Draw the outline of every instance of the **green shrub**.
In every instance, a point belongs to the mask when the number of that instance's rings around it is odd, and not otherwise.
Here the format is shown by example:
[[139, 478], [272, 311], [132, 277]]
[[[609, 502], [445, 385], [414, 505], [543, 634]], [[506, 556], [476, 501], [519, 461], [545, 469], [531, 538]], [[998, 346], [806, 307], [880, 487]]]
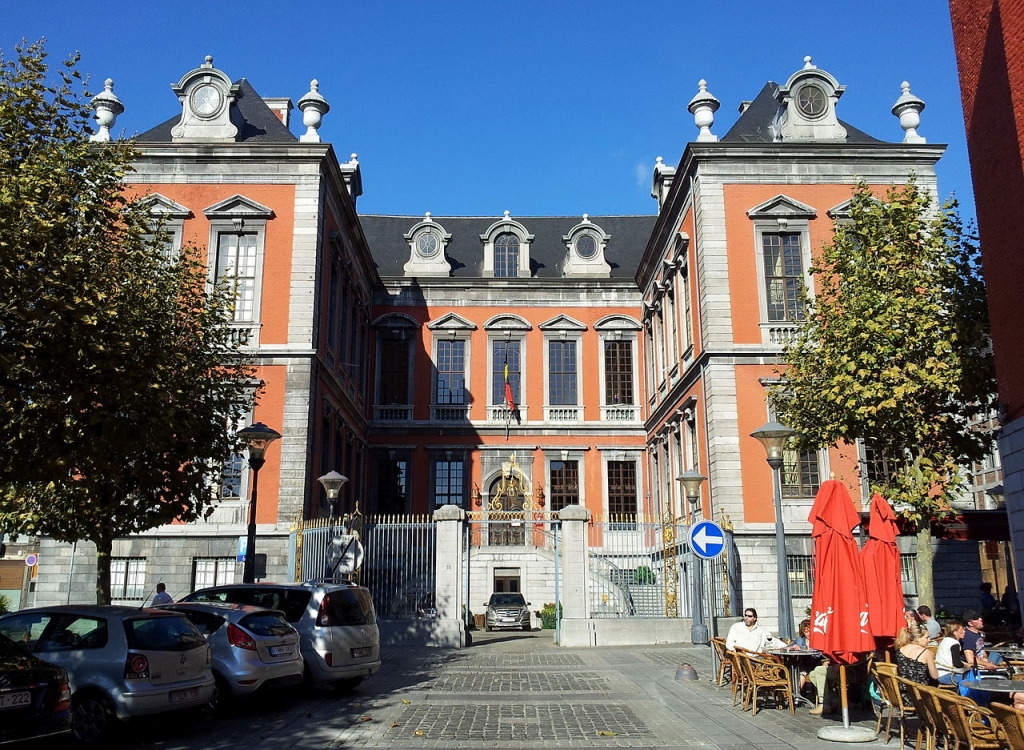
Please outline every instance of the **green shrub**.
[[635, 570], [633, 576], [633, 582], [636, 584], [651, 584], [655, 583], [656, 579], [654, 572], [647, 566], [641, 566]]
[[553, 603], [545, 603], [540, 613], [541, 625], [542, 629], [555, 629], [556, 625], [556, 619], [562, 617], [561, 606], [559, 605], [556, 612], [556, 605]]
[[11, 610], [12, 602], [10, 598], [6, 595], [0, 593], [0, 614], [8, 612]]

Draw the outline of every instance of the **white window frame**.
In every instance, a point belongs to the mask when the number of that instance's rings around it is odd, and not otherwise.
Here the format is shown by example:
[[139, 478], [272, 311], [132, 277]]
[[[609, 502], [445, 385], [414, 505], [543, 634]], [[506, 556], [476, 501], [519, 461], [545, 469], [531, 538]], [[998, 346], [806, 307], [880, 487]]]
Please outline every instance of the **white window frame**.
[[119, 556], [110, 558], [110, 586], [112, 602], [144, 602], [147, 598], [146, 557]]
[[[583, 380], [582, 376], [584, 364], [583, 334], [587, 327], [582, 323], [564, 315], [561, 315], [538, 326], [544, 334], [543, 349], [544, 389], [545, 398], [544, 417], [545, 422], [582, 422], [584, 418], [585, 395], [583, 391]], [[577, 404], [553, 405], [550, 400], [550, 341], [574, 341], [576, 349], [576, 361], [575, 384]]]
[[[639, 360], [639, 333], [642, 329], [641, 324], [634, 319], [620, 315], [610, 315], [596, 322], [594, 328], [598, 333], [599, 396], [602, 421], [621, 422], [639, 422], [641, 418], [640, 405], [643, 399], [638, 369], [642, 366]], [[605, 349], [605, 343], [610, 340], [626, 340], [631, 346], [633, 404], [607, 404], [607, 387]]]

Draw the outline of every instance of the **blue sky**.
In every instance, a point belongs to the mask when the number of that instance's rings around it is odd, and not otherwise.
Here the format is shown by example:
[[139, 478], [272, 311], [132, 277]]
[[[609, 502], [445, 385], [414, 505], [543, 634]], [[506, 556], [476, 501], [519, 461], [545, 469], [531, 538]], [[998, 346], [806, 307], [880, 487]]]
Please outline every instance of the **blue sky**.
[[[904, 134], [890, 110], [905, 79], [926, 103], [919, 134], [950, 147], [939, 165], [939, 194], [958, 196], [965, 219], [975, 214], [948, 8], [946, 0], [830, 0], [695, 2], [683, 0], [560, 2], [461, 0], [294, 3], [179, 0], [175, 3], [36, 0], [7, 4], [0, 27], [0, 49], [10, 58], [18, 40], [46, 38], [53, 65], [75, 50], [83, 54], [79, 68], [92, 77], [94, 91], [110, 76], [126, 109], [114, 128], [132, 135], [172, 117], [180, 107], [169, 85], [209, 56], [234, 80], [245, 76], [263, 97], [287, 96], [298, 102], [314, 77], [332, 108], [320, 132], [343, 160], [358, 152], [363, 174], [362, 213], [500, 216], [506, 208], [514, 215], [653, 214], [657, 204], [649, 197], [651, 171], [657, 155], [674, 165], [697, 132], [686, 106], [702, 77], [722, 103], [712, 131], [722, 136], [735, 121], [740, 101], [753, 99], [767, 81], [785, 82], [807, 55], [846, 86], [838, 116], [879, 139], [898, 142]], [[301, 114], [296, 111], [292, 131], [301, 132]]]

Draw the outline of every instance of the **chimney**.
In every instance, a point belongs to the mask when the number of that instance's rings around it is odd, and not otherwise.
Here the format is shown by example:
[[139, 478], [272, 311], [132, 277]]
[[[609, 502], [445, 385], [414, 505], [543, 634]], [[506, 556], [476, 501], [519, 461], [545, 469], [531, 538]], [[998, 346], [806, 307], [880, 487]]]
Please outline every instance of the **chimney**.
[[288, 128], [289, 125], [290, 112], [294, 107], [289, 97], [269, 98], [263, 98], [263, 102], [267, 105], [282, 123]]

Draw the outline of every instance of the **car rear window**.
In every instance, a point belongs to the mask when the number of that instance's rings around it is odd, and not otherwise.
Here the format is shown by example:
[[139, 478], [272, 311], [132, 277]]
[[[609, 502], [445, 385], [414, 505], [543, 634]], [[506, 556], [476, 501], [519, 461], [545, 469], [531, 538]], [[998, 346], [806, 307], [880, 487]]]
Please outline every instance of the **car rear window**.
[[186, 651], [206, 643], [205, 638], [193, 624], [183, 616], [159, 616], [127, 619], [124, 624], [129, 648], [148, 651]]
[[282, 611], [289, 623], [297, 622], [302, 618], [311, 597], [311, 592], [305, 589], [263, 588], [255, 587], [253, 588], [230, 588], [201, 591], [187, 597], [187, 601], [202, 602], [223, 602], [254, 605], [264, 608]]
[[360, 625], [371, 624], [375, 622], [373, 611], [372, 599], [367, 591], [363, 589], [338, 589], [330, 592], [326, 595], [328, 599], [328, 608], [332, 625]]
[[226, 621], [224, 617], [213, 613], [187, 609], [174, 610], [179, 612], [191, 621], [204, 636], [208, 636], [216, 632]]
[[295, 632], [294, 628], [285, 620], [283, 614], [268, 612], [261, 612], [247, 615], [240, 621], [241, 625], [255, 635], [262, 636], [283, 636]]

